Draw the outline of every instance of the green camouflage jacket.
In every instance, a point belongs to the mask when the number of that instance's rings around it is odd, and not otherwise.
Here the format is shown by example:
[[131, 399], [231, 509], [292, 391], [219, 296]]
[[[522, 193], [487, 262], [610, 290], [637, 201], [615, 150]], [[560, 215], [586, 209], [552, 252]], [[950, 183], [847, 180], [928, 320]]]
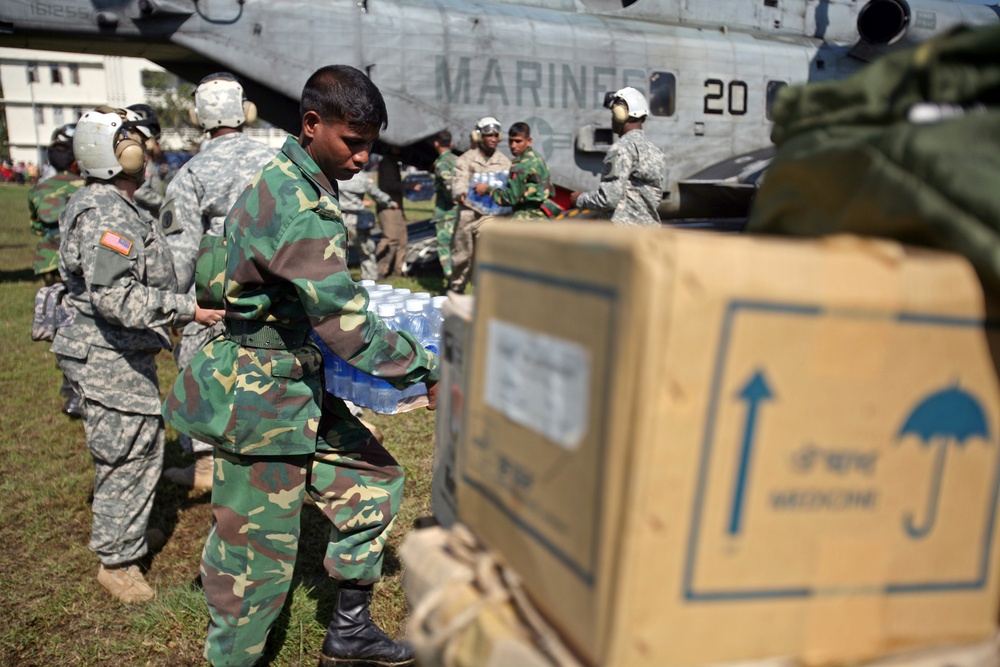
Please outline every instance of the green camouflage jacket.
[[542, 157], [529, 147], [521, 155], [516, 157], [512, 164], [507, 185], [502, 189], [491, 189], [490, 196], [497, 204], [512, 207], [512, 218], [519, 219], [546, 218], [546, 214], [542, 207], [554, 193], [549, 171]]
[[449, 150], [439, 155], [433, 164], [434, 180], [435, 207], [445, 211], [451, 210], [454, 206], [451, 189], [451, 183], [454, 175], [457, 156]]
[[352, 281], [346, 265], [347, 235], [335, 189], [294, 137], [290, 137], [276, 157], [260, 171], [238, 200], [226, 220], [228, 256], [225, 278], [227, 320], [260, 322], [306, 338], [302, 345], [288, 350], [244, 347], [236, 341], [221, 337], [204, 346], [178, 378], [164, 405], [164, 416], [179, 431], [244, 455], [300, 455], [314, 452], [321, 414], [330, 415], [323, 401], [340, 401], [322, 390], [322, 354], [307, 335], [311, 329], [336, 355], [358, 368], [402, 388], [419, 381], [437, 382], [439, 376], [438, 357], [424, 349], [409, 333], [392, 331], [369, 309], [367, 292]]
[[28, 203], [31, 231], [42, 238], [38, 243], [33, 261], [33, 268], [36, 275], [44, 274], [58, 269], [59, 230], [58, 224], [59, 216], [66, 206], [70, 198], [85, 182], [82, 177], [71, 172], [66, 171], [58, 173], [33, 187], [28, 194]]

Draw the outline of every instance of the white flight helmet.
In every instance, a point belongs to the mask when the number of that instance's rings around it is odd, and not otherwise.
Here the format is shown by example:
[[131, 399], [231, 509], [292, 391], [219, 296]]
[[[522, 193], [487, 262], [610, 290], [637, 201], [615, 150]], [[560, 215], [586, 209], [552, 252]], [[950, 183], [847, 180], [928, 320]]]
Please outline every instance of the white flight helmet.
[[614, 120], [622, 125], [629, 120], [638, 120], [646, 117], [649, 113], [648, 103], [644, 95], [634, 87], [627, 87], [617, 90], [612, 97], [611, 108]]
[[73, 139], [73, 151], [83, 177], [108, 180], [122, 172], [131, 176], [143, 172], [145, 165], [145, 153], [143, 147], [147, 135], [141, 130], [146, 121], [133, 111], [102, 106], [87, 112], [77, 122]]
[[480, 143], [483, 135], [491, 135], [495, 134], [502, 139], [501, 126], [500, 121], [493, 117], [488, 116], [482, 118], [477, 122], [475, 127], [470, 136], [473, 145]]
[[231, 73], [221, 72], [206, 77], [199, 83], [194, 95], [194, 106], [191, 110], [191, 122], [207, 132], [221, 127], [238, 128], [245, 124], [251, 124], [256, 120], [257, 112], [255, 105], [245, 99], [243, 87]]

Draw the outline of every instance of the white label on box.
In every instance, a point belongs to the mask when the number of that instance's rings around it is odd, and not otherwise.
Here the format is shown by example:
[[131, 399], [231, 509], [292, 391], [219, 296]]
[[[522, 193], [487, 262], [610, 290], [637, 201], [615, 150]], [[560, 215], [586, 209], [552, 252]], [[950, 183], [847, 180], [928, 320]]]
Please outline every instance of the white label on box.
[[577, 449], [585, 435], [589, 413], [588, 404], [591, 363], [588, 349], [574, 342], [533, 331], [492, 318], [488, 326], [484, 399], [485, 403], [518, 424], [534, 431], [569, 451]]

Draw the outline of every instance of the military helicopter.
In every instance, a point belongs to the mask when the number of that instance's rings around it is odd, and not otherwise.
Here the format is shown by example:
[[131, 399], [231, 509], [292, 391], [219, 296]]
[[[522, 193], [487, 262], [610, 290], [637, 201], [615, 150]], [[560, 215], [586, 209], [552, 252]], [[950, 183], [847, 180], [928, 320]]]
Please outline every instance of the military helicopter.
[[745, 207], [755, 176], [768, 159], [772, 104], [779, 90], [786, 85], [847, 76], [890, 47], [915, 42], [958, 25], [986, 25], [1000, 20], [997, 7], [942, 0], [436, 0], [6, 0], [0, 7], [0, 45], [144, 57], [191, 82], [222, 68], [239, 74], [264, 118], [295, 134], [299, 129], [297, 98], [308, 75], [323, 64], [347, 63], [366, 71], [385, 95], [391, 124], [380, 140], [403, 149], [406, 162], [427, 167], [435, 156], [427, 139], [442, 129], [450, 129], [464, 149], [477, 118], [491, 114], [507, 124], [522, 120], [531, 126], [535, 149], [545, 157], [555, 183], [568, 190], [592, 188], [598, 183], [603, 157], [615, 139], [604, 104], [609, 93], [627, 85], [645, 91], [652, 105], [645, 132], [668, 155], [662, 213], [667, 217], [717, 214], [719, 206]]

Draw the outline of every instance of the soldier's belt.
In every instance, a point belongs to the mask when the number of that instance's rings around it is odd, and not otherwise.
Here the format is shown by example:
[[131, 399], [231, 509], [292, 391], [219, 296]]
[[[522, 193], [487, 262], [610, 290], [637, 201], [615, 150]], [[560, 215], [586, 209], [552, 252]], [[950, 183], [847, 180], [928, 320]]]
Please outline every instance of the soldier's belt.
[[224, 319], [225, 329], [223, 335], [225, 339], [234, 341], [243, 347], [284, 350], [301, 347], [305, 342], [308, 336], [308, 331], [296, 330], [273, 326], [262, 322], [250, 320], [232, 320]]

